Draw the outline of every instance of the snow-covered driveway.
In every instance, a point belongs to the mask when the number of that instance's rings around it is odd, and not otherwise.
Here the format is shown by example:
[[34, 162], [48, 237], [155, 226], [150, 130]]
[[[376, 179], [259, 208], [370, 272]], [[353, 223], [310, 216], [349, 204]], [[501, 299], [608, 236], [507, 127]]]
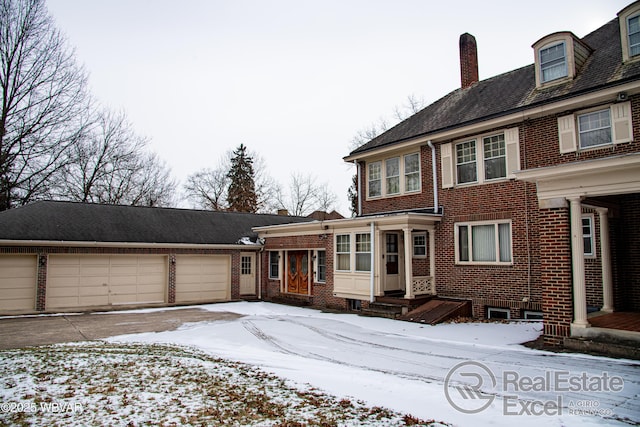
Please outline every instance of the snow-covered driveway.
[[[315, 310], [264, 303], [246, 303], [242, 302], [203, 306], [207, 310], [232, 312], [245, 315], [237, 320], [188, 324], [176, 331], [139, 334], [114, 337], [109, 341], [156, 342], [192, 345], [218, 356], [252, 364], [300, 384], [308, 384], [339, 396], [352, 396], [373, 405], [380, 405], [425, 419], [431, 418], [463, 426], [492, 425], [541, 425], [568, 426], [636, 424], [640, 422], [640, 362], [570, 354], [560, 354], [530, 350], [518, 344], [538, 337], [541, 323], [497, 324], [486, 323], [428, 326], [385, 319], [360, 317], [352, 314], [329, 314]], [[479, 391], [472, 387], [482, 381]], [[465, 384], [471, 387], [456, 387]]]

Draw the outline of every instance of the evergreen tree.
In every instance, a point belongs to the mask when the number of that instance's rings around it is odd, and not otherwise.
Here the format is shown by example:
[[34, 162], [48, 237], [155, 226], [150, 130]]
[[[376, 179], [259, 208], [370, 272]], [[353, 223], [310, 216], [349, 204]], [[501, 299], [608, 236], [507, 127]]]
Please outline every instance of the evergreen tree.
[[231, 167], [228, 173], [228, 177], [230, 181], [228, 190], [227, 199], [230, 211], [245, 212], [255, 213], [258, 208], [257, 196], [255, 187], [253, 163], [253, 159], [247, 154], [245, 145], [241, 144], [233, 153], [231, 160]]

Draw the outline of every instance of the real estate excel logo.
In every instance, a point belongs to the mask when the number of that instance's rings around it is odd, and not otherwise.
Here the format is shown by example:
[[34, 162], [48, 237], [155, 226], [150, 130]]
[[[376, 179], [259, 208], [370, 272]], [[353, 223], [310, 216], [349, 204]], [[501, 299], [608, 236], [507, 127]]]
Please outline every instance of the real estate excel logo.
[[492, 404], [496, 396], [487, 394], [482, 391], [482, 387], [493, 389], [496, 387], [496, 379], [494, 374], [488, 367], [481, 363], [473, 361], [467, 361], [458, 364], [449, 371], [444, 382], [444, 387], [445, 397], [451, 406], [462, 413], [471, 414], [479, 413], [487, 408]]
[[[613, 409], [601, 406], [600, 397], [601, 393], [618, 393], [624, 389], [624, 381], [622, 377], [603, 372], [597, 374], [584, 372], [574, 373], [564, 370], [546, 370], [540, 375], [522, 375], [519, 371], [505, 370], [500, 377], [499, 386], [494, 372], [482, 363], [474, 361], [465, 361], [454, 366], [448, 373], [444, 382], [444, 391], [446, 399], [453, 408], [465, 414], [474, 414], [486, 410], [499, 396], [503, 415], [531, 416], [586, 415], [609, 417], [614, 415]], [[594, 397], [591, 399], [576, 399], [571, 396]]]

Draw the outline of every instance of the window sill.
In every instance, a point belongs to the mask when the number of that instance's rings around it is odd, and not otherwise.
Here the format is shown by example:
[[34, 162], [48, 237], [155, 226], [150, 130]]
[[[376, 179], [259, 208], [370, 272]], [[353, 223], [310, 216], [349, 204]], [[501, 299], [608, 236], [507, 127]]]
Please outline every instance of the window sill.
[[460, 188], [473, 187], [498, 183], [502, 183], [511, 181], [513, 179], [506, 177], [503, 178], [499, 178], [488, 180], [487, 180], [480, 182], [479, 181], [459, 184], [461, 183], [459, 183], [455, 184], [453, 188]]
[[513, 266], [513, 262], [465, 262], [456, 261], [455, 264], [457, 266], [475, 266], [496, 267], [511, 267]]
[[385, 195], [377, 196], [367, 196], [366, 201], [371, 201], [380, 200], [391, 199], [404, 196], [409, 196], [422, 194], [422, 189], [414, 191], [401, 193]]

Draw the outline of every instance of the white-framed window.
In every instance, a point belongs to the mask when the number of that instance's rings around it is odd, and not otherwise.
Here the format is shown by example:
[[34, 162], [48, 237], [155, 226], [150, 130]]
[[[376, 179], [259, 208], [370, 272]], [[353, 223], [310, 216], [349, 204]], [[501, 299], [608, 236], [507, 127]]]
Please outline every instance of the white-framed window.
[[326, 282], [326, 250], [317, 250], [315, 259], [316, 265], [315, 272], [316, 270], [316, 282], [322, 283]]
[[420, 154], [417, 152], [399, 156], [395, 156], [384, 159], [374, 161], [367, 164], [367, 192], [368, 198], [373, 198], [402, 195], [408, 193], [413, 193], [421, 191], [421, 177]]
[[382, 173], [381, 162], [368, 163], [368, 197], [378, 197], [382, 195], [382, 190], [381, 181]]
[[351, 243], [350, 238], [352, 237], [348, 234], [344, 234], [342, 235], [336, 235], [336, 267], [335, 267], [337, 271], [351, 271], [350, 257], [351, 259]]
[[419, 191], [421, 186], [420, 183], [420, 158], [418, 153], [412, 153], [404, 156], [404, 165], [405, 187], [405, 192], [412, 192]]
[[500, 132], [494, 132], [476, 136], [472, 138], [440, 145], [442, 188], [450, 188], [459, 185], [480, 185], [515, 178], [514, 172], [521, 169], [520, 162], [519, 137], [519, 127], [505, 129]]
[[508, 265], [512, 264], [511, 222], [507, 220], [496, 222], [486, 222], [456, 223], [455, 228], [456, 254], [456, 262], [460, 264], [501, 264]]
[[627, 18], [627, 33], [628, 41], [629, 57], [633, 57], [640, 54], [640, 15], [635, 15]]
[[492, 307], [487, 307], [487, 318], [490, 319], [510, 319], [510, 310], [506, 308]]
[[476, 141], [474, 140], [468, 141], [456, 144], [456, 162], [457, 182], [460, 184], [477, 182]]
[[273, 279], [277, 280], [280, 276], [280, 265], [279, 263], [280, 259], [280, 255], [278, 251], [269, 251], [269, 279]]
[[602, 108], [579, 111], [573, 114], [558, 117], [558, 136], [560, 153], [568, 153], [583, 150], [597, 149], [601, 147], [605, 148], [615, 144], [619, 144], [632, 141], [633, 137], [631, 110], [631, 103], [627, 101], [612, 104], [607, 108]]
[[564, 41], [539, 49], [539, 58], [541, 81], [544, 83], [559, 79], [568, 76], [568, 71], [566, 59], [566, 46]]
[[507, 176], [506, 165], [506, 150], [504, 134], [503, 133], [495, 135], [489, 136], [483, 138], [484, 156], [484, 176], [485, 180], [491, 180], [504, 178]]
[[583, 214], [581, 220], [582, 218], [583, 240], [583, 249], [585, 257], [592, 258], [596, 256], [595, 240], [594, 233], [594, 214]]
[[426, 233], [413, 233], [413, 257], [418, 258], [422, 258], [426, 257], [427, 251], [427, 244]]
[[581, 149], [584, 149], [613, 143], [612, 136], [610, 109], [607, 109], [595, 111], [583, 114], [577, 116], [578, 125], [579, 145]]
[[543, 320], [543, 312], [539, 311], [531, 311], [528, 310], [524, 311], [524, 319], [529, 320]]
[[393, 157], [385, 160], [385, 190], [387, 195], [395, 195], [400, 193], [400, 157]]
[[355, 263], [356, 267], [356, 271], [361, 272], [367, 272], [371, 270], [371, 234], [367, 233], [359, 233], [355, 235], [355, 253], [356, 259]]

